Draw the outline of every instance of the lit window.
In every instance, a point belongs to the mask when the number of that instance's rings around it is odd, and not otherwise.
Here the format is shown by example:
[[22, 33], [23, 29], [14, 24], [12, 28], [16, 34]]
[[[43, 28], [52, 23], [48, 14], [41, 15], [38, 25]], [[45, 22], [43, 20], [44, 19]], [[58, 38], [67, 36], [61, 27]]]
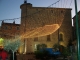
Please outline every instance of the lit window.
[[35, 44], [35, 50], [37, 50], [37, 44]]
[[50, 35], [47, 35], [47, 41], [51, 41]]

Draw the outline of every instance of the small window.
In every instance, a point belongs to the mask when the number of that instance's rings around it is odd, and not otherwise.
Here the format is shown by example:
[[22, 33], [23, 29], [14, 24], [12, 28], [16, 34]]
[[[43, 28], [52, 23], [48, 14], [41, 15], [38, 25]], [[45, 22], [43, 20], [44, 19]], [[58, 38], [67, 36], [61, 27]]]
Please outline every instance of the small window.
[[19, 30], [19, 27], [17, 27], [17, 30]]
[[11, 25], [9, 29], [10, 29], [11, 31], [12, 27]]
[[63, 13], [63, 11], [60, 12]]
[[37, 11], [39, 10], [37, 9], [36, 9]]
[[51, 41], [50, 35], [47, 35], [47, 41]]
[[38, 37], [35, 37], [34, 40], [35, 42], [38, 41]]
[[7, 35], [4, 35], [5, 38]]
[[59, 41], [63, 41], [63, 34], [59, 34]]
[[20, 35], [20, 33], [17, 33], [17, 35]]
[[53, 13], [53, 10], [51, 10], [51, 13]]
[[7, 29], [8, 29], [6, 25], [4, 28]]

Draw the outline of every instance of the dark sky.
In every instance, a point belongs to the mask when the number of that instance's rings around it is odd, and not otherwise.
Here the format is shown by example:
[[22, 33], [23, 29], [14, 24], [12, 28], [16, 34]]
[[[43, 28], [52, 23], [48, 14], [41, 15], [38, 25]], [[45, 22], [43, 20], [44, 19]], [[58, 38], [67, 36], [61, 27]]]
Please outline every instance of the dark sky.
[[[0, 0], [0, 20], [5, 20], [5, 19], [13, 19], [13, 18], [18, 18], [21, 17], [21, 10], [20, 10], [20, 5], [24, 3], [24, 0]], [[60, 0], [60, 1], [59, 0], [27, 0], [28, 3], [32, 3], [34, 7], [48, 7], [49, 5], [50, 7], [60, 7], [60, 8], [72, 8], [72, 18], [75, 15], [75, 11], [74, 11], [74, 0]], [[79, 7], [80, 0], [77, 0], [77, 3], [78, 3], [78, 12], [80, 9]], [[20, 23], [20, 19], [18, 19], [16, 20], [16, 23]], [[9, 22], [12, 23], [13, 21], [7, 20], [5, 22]], [[50, 4], [52, 4], [58, 1], [59, 1], [59, 2], [53, 5]], [[1, 23], [1, 21], [0, 22]], [[51, 6], [50, 6], [51, 5]]]

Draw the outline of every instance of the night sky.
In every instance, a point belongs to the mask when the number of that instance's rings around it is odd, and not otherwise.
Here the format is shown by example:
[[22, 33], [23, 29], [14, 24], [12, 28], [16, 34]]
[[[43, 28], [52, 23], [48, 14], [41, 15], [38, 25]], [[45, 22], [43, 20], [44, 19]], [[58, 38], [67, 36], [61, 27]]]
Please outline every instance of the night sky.
[[[21, 12], [20, 5], [24, 3], [24, 0], [0, 0], [0, 20], [4, 20], [6, 21], [5, 22], [11, 23], [14, 21], [12, 20], [6, 20], [4, 19], [10, 19], [17, 18], [21, 17]], [[48, 7], [48, 6], [53, 7], [66, 8], [72, 8], [72, 18], [75, 14], [75, 9], [74, 4], [74, 0], [59, 0], [61, 1], [57, 0], [27, 0], [27, 2], [33, 4], [33, 7]], [[78, 12], [80, 10], [79, 6], [80, 0], [77, 0], [77, 2]], [[16, 22], [18, 25], [20, 23], [20, 19], [17, 19]], [[59, 1], [59, 2], [53, 5], [52, 4], [56, 2], [58, 1]], [[0, 21], [0, 25], [1, 23], [3, 21]], [[51, 5], [52, 6], [50, 6], [50, 5]]]

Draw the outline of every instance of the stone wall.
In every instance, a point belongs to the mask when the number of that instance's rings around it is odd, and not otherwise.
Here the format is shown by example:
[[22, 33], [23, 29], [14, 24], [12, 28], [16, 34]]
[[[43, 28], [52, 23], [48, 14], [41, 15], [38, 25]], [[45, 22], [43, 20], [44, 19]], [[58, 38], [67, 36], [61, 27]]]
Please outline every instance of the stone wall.
[[[34, 38], [32, 38], [28, 40], [27, 39], [25, 36], [26, 40], [26, 44], [27, 42], [26, 46], [27, 52], [34, 51], [35, 50], [34, 47], [35, 49], [35, 44], [45, 44], [49, 47], [51, 48], [55, 43], [58, 43], [59, 38], [58, 38], [60, 33], [63, 34], [63, 40], [61, 44], [63, 43], [64, 46], [67, 46], [69, 40], [72, 39], [72, 30], [71, 15], [71, 9], [67, 8], [53, 8], [39, 7], [34, 7], [30, 4], [26, 3], [27, 4], [23, 4], [20, 6], [21, 10], [21, 18], [22, 16], [21, 21], [21, 27], [20, 25], [21, 30], [21, 34], [23, 35], [30, 30], [32, 30], [36, 28], [46, 26], [44, 25], [58, 24], [59, 24], [60, 28], [59, 29], [59, 34], [57, 29], [54, 33], [50, 34], [51, 41], [47, 41], [47, 36], [38, 37], [38, 41], [36, 42], [35, 43]], [[23, 40], [25, 39], [23, 38], [22, 38]]]

